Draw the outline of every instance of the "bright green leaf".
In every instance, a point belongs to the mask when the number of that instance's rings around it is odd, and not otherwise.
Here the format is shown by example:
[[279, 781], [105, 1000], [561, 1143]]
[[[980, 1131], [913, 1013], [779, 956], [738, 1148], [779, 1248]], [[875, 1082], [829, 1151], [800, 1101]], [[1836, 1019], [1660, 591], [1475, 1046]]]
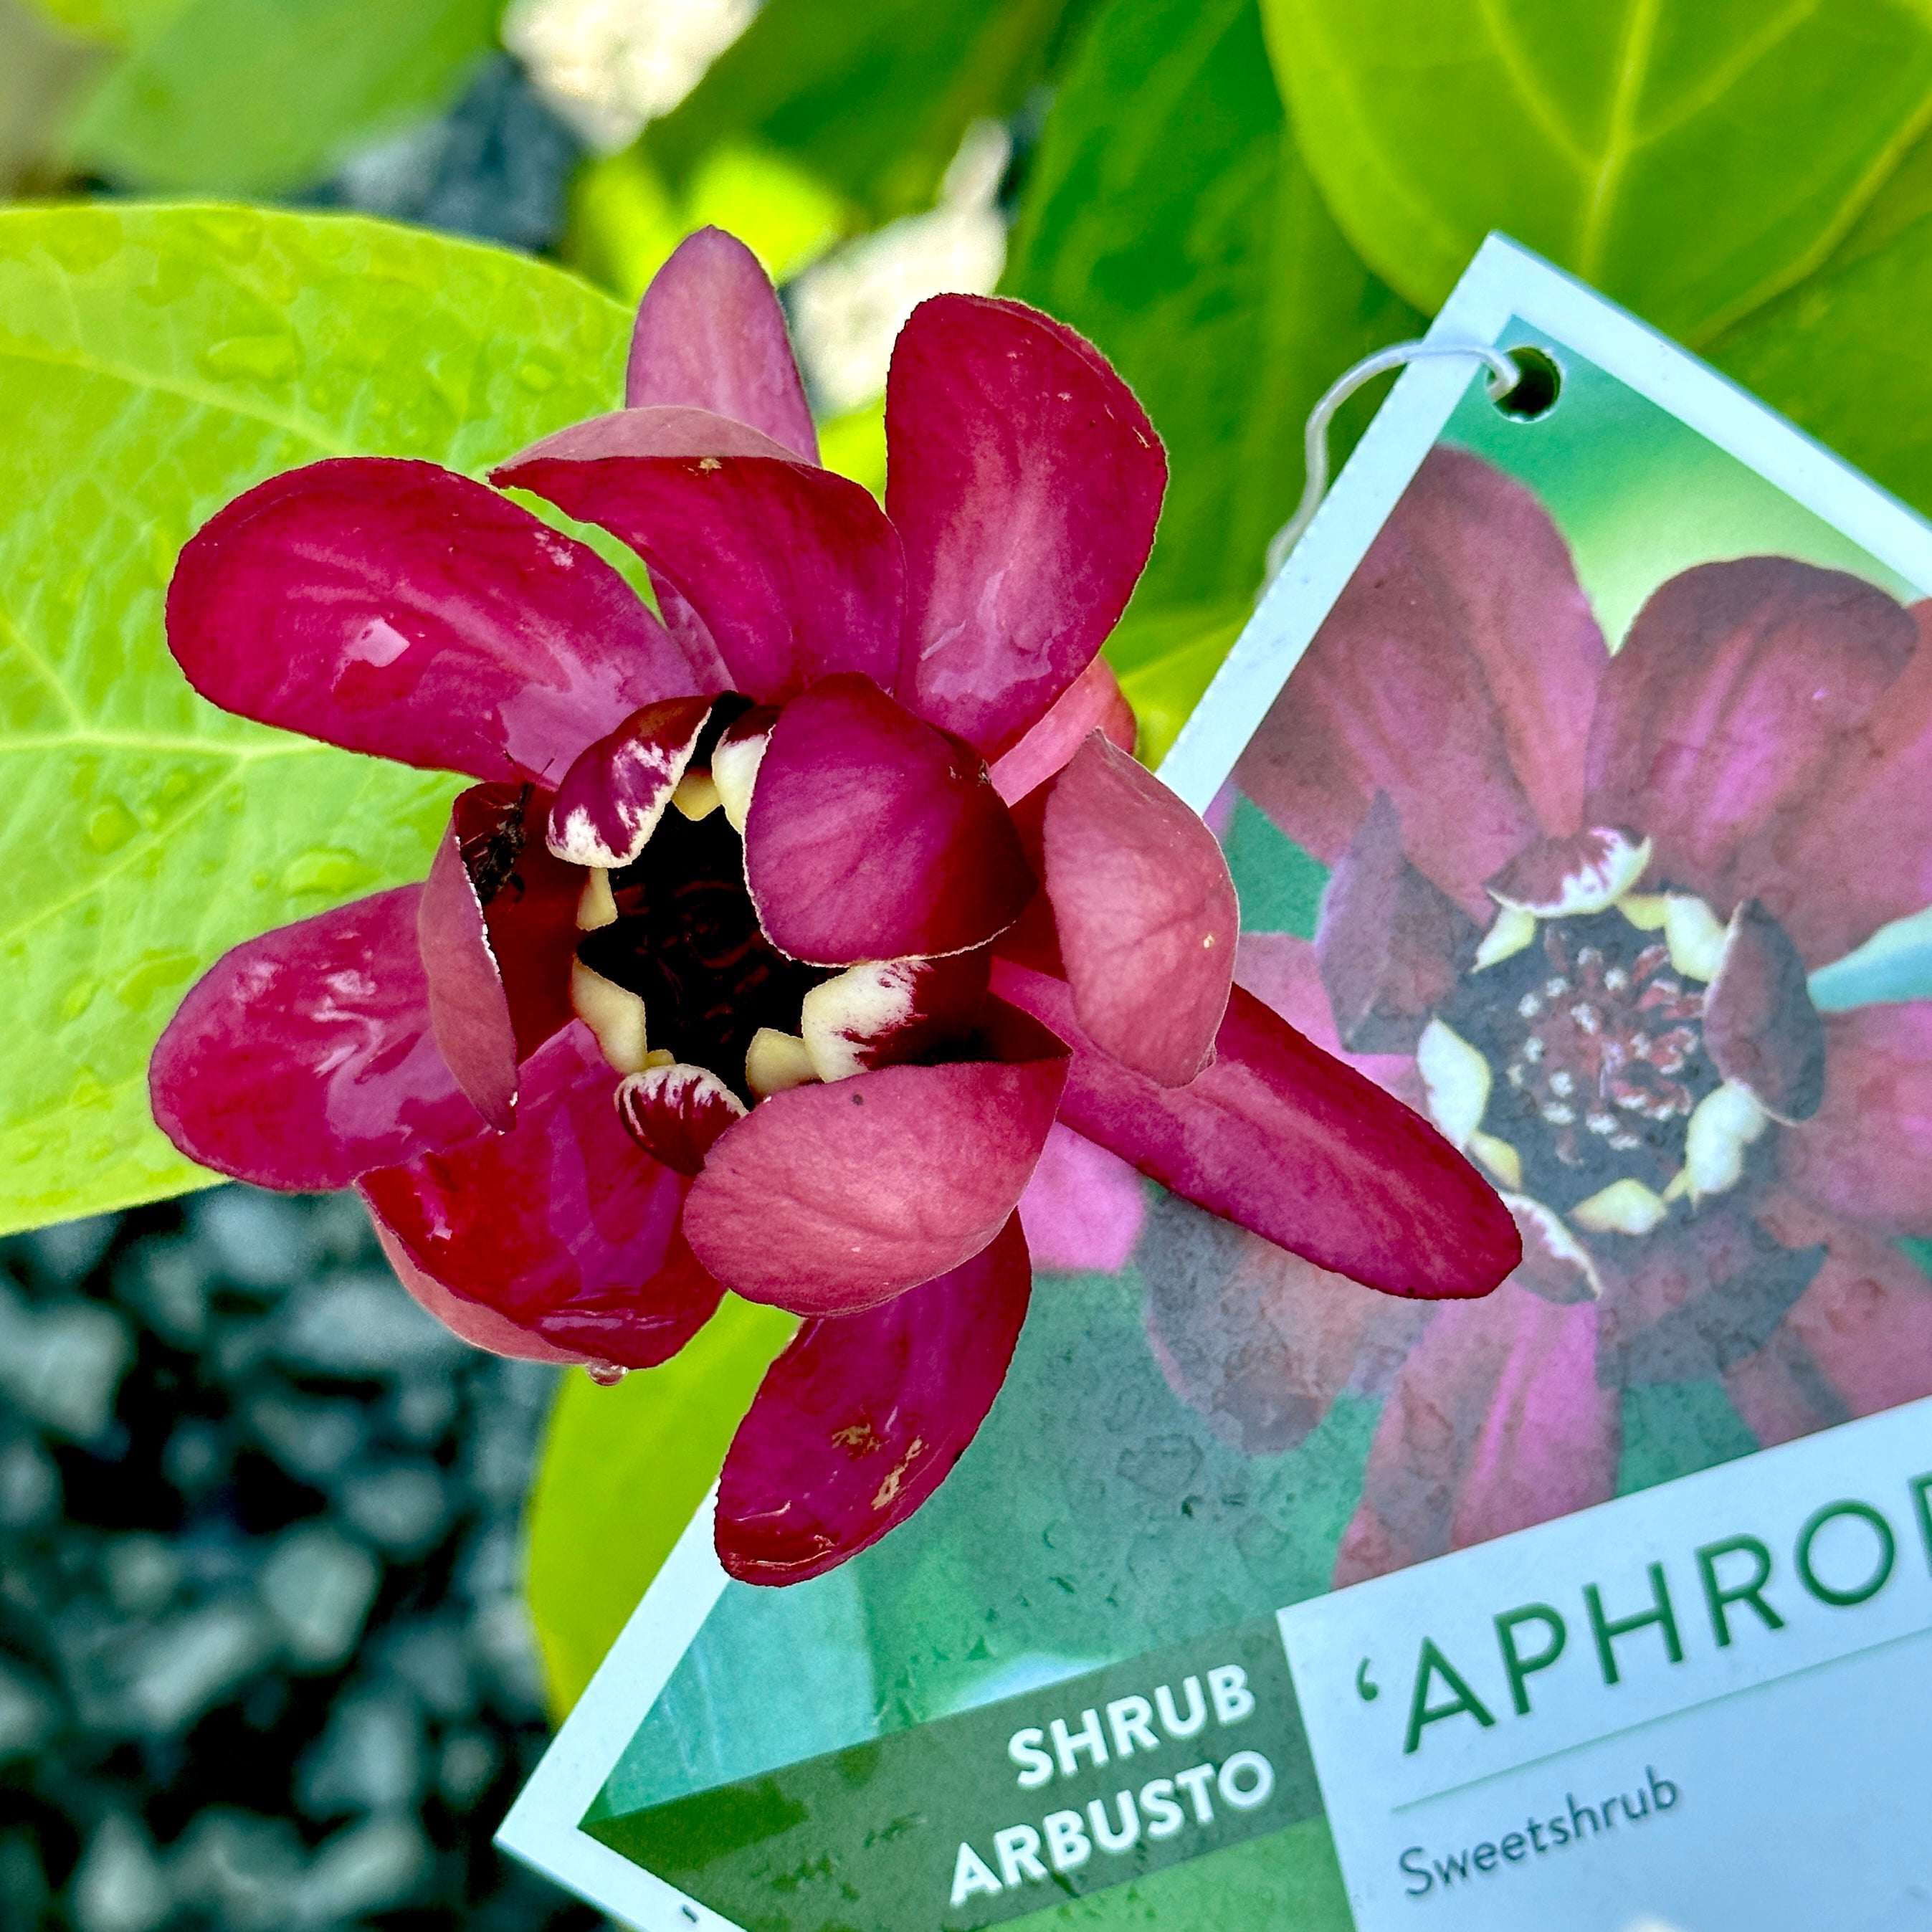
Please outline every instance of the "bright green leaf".
[[569, 277], [518, 256], [356, 218], [104, 205], [0, 212], [0, 749], [9, 807], [0, 836], [0, 966], [9, 1022], [0, 1041], [0, 1232], [178, 1192], [208, 1178], [175, 1153], [148, 1120], [144, 1069], [152, 1045], [194, 976], [240, 939], [423, 873], [455, 781], [325, 748], [229, 717], [194, 696], [164, 649], [161, 600], [180, 543], [220, 505], [270, 474], [318, 458], [358, 452], [422, 457], [475, 471], [551, 429], [610, 406], [620, 389], [627, 313]]
[[1073, 23], [1091, 8], [1090, 0], [768, 0], [749, 30], [719, 58], [696, 90], [677, 110], [646, 130], [644, 145], [674, 182], [683, 181], [719, 141], [748, 139], [787, 154], [880, 220], [927, 206], [969, 123], [983, 116], [1004, 118], [1020, 107], [1030, 90], [1048, 78]]
[[296, 187], [322, 177], [353, 147], [440, 110], [495, 41], [497, 0], [191, 0], [110, 75], [88, 102], [69, 138], [75, 162], [112, 180], [154, 191], [258, 194]]
[[824, 466], [862, 484], [883, 501], [886, 471], [886, 450], [884, 424], [884, 402], [883, 397], [819, 424], [820, 458]]
[[1172, 475], [1158, 540], [1135, 610], [1202, 604], [1246, 605], [1259, 583], [1268, 539], [1292, 510], [1302, 484], [1301, 431], [1309, 408], [1341, 370], [1370, 350], [1418, 332], [1422, 322], [1354, 257], [1318, 200], [1288, 135], [1267, 67], [1255, 0], [1112, 0], [1083, 43], [1048, 120], [1027, 192], [1006, 287], [1080, 328], [1110, 357], [1139, 395], [1167, 446]]
[[1312, 170], [1344, 230], [1376, 269], [1424, 309], [1437, 306], [1486, 231], [1499, 227], [1590, 281], [1670, 333], [1695, 342], [1792, 285], [1826, 260], [1932, 118], [1932, 17], [1919, 0], [1264, 0], [1274, 54]]
[[1932, 512], [1932, 375], [1917, 328], [1932, 301], [1932, 219], [1907, 227], [1889, 244], [1805, 284], [1720, 337], [1706, 352], [1722, 370], [1924, 514]]
[[190, 0], [26, 0], [32, 9], [79, 38], [103, 45], [123, 48], [152, 40], [189, 3]]
[[1244, 604], [1136, 610], [1119, 626], [1106, 648], [1138, 723], [1136, 754], [1149, 766], [1159, 766], [1246, 621], [1250, 608]]
[[681, 1353], [658, 1368], [633, 1373], [614, 1388], [602, 1388], [577, 1375], [567, 1378], [554, 1412], [530, 1504], [528, 1597], [545, 1664], [553, 1708], [560, 1718], [573, 1706], [720, 1472], [725, 1452], [767, 1366], [796, 1327], [794, 1316], [728, 1295], [717, 1316]]

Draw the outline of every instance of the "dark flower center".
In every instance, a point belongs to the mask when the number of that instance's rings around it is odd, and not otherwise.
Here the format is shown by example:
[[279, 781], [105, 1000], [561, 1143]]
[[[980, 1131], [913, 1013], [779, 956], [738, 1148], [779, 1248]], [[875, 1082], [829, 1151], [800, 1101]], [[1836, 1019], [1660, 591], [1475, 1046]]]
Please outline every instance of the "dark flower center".
[[1564, 1210], [1619, 1179], [1634, 1179], [1660, 1192], [1683, 1167], [1690, 1115], [1722, 1078], [1703, 1047], [1703, 991], [1676, 971], [1660, 935], [1636, 928], [1614, 910], [1540, 925], [1536, 943], [1462, 981], [1440, 1016], [1487, 1059], [1494, 1078], [1484, 1127], [1514, 1146], [1523, 1161], [1522, 1191]]
[[744, 881], [742, 841], [722, 810], [692, 821], [674, 807], [666, 812], [645, 850], [632, 864], [609, 875], [617, 920], [583, 935], [577, 955], [593, 971], [642, 998], [650, 1048], [668, 1050], [678, 1061], [710, 1070], [748, 1103], [752, 1096], [745, 1082], [745, 1054], [754, 1035], [762, 1027], [796, 1034], [805, 993], [831, 975], [826, 969], [803, 964], [778, 952], [763, 934]]

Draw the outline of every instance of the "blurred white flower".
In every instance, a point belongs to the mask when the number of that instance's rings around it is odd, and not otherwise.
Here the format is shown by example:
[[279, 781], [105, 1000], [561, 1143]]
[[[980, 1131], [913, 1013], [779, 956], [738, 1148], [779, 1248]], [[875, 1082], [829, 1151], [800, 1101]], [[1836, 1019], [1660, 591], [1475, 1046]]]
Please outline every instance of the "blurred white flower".
[[990, 293], [1004, 269], [1007, 235], [995, 198], [1010, 154], [1010, 138], [1000, 124], [983, 120], [971, 125], [946, 172], [936, 206], [928, 213], [902, 219], [846, 245], [800, 276], [787, 290], [795, 342], [818, 407], [830, 414], [853, 409], [877, 396], [884, 388], [893, 339], [914, 307], [929, 296], [946, 292]]
[[522, 61], [542, 93], [590, 145], [608, 153], [627, 146], [648, 122], [669, 112], [694, 88], [712, 62], [742, 33], [758, 10], [759, 0], [512, 0], [502, 26], [505, 44]]

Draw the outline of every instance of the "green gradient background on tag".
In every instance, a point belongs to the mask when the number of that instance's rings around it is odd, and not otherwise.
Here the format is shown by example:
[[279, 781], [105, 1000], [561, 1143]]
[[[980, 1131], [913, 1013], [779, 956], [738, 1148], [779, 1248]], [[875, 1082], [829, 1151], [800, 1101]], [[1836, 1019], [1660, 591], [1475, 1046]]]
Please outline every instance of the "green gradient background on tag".
[[[1380, 1402], [1348, 1390], [1297, 1448], [1250, 1457], [1225, 1442], [1168, 1387], [1148, 1343], [1142, 1280], [1132, 1262], [1117, 1276], [1041, 1273], [1012, 1373], [985, 1426], [944, 1489], [912, 1522], [836, 1572], [782, 1592], [730, 1584], [586, 1817], [587, 1828], [752, 1932], [920, 1932], [953, 1922], [938, 1906], [911, 1916], [890, 1855], [873, 1883], [860, 1876], [868, 1847], [813, 1838], [873, 1809], [937, 1841], [964, 1820], [945, 1856], [986, 1816], [1034, 1824], [1051, 1805], [1016, 1790], [998, 1744], [1020, 1719], [986, 1710], [970, 1753], [905, 1753], [912, 1774], [902, 1802], [838, 1790], [841, 1754], [1073, 1678], [1191, 1648], [1327, 1589], [1338, 1542], [1355, 1506]], [[1512, 326], [1502, 342], [1545, 347], [1564, 374], [1558, 401], [1533, 422], [1507, 417], [1474, 380], [1443, 433], [1534, 488], [1562, 530], [1612, 650], [1650, 592], [1693, 563], [1772, 550], [1857, 574], [1906, 599], [1919, 593], [1852, 542], [1678, 421], [1533, 328]], [[1264, 1925], [1280, 1932], [1350, 1932], [1352, 1924], [1325, 1822], [1305, 1815], [1278, 1829], [1003, 1922], [1013, 1928], [1161, 1927], [1184, 1932]], [[1714, 1379], [1628, 1390], [1623, 1400], [1620, 1495], [1750, 1453], [1756, 1442]], [[1247, 930], [1312, 934], [1327, 868], [1238, 800], [1223, 837]], [[848, 1768], [886, 1766], [895, 1754], [844, 1757]], [[1925, 1265], [1932, 1244], [1905, 1244]]]

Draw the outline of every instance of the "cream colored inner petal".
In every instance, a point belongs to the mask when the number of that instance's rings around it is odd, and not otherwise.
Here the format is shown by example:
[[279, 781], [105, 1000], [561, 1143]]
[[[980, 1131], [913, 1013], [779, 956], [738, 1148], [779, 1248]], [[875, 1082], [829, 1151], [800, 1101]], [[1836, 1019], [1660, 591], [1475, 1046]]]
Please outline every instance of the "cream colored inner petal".
[[710, 772], [686, 772], [672, 794], [671, 802], [685, 818], [693, 822], [701, 820], [719, 808], [722, 800], [718, 787]]
[[1666, 896], [1664, 929], [1672, 964], [1684, 976], [1707, 983], [1715, 976], [1724, 954], [1726, 928], [1706, 903], [1692, 894], [1672, 894]]
[[1522, 1184], [1522, 1159], [1517, 1150], [1508, 1141], [1479, 1130], [1471, 1133], [1467, 1152], [1482, 1163], [1502, 1188], [1514, 1190], [1520, 1190]]
[[1537, 916], [1524, 908], [1502, 904], [1497, 914], [1478, 949], [1474, 962], [1474, 970], [1480, 970], [1512, 957], [1533, 943], [1537, 928]]
[[769, 741], [769, 733], [734, 740], [727, 736], [712, 751], [712, 778], [728, 821], [740, 836], [743, 835], [758, 772]]
[[766, 1027], [756, 1030], [748, 1047], [746, 1060], [746, 1084], [761, 1099], [820, 1079], [803, 1039]]
[[1763, 1133], [1769, 1118], [1746, 1088], [1728, 1082], [1706, 1095], [1693, 1111], [1687, 1127], [1684, 1178], [1691, 1201], [1728, 1190], [1742, 1178], [1746, 1149]]
[[574, 920], [578, 929], [588, 932], [614, 923], [619, 916], [606, 869], [593, 867], [589, 870], [580, 895]]
[[645, 1004], [639, 996], [600, 975], [578, 961], [574, 961], [571, 975], [570, 998], [572, 1010], [592, 1030], [608, 1063], [616, 1071], [628, 1075], [640, 1072], [649, 1063]]
[[1438, 1018], [1432, 1018], [1424, 1029], [1417, 1049], [1417, 1061], [1426, 1086], [1430, 1112], [1438, 1128], [1460, 1149], [1466, 1148], [1484, 1117], [1492, 1079], [1489, 1064], [1482, 1053]]
[[829, 1082], [867, 1071], [862, 1049], [906, 1024], [914, 1012], [917, 961], [895, 960], [860, 962], [810, 989], [802, 1002], [801, 1033], [818, 1077]]
[[1577, 1225], [1592, 1232], [1642, 1235], [1651, 1232], [1670, 1213], [1666, 1201], [1645, 1184], [1631, 1178], [1615, 1182], [1570, 1208], [1570, 1216]]

